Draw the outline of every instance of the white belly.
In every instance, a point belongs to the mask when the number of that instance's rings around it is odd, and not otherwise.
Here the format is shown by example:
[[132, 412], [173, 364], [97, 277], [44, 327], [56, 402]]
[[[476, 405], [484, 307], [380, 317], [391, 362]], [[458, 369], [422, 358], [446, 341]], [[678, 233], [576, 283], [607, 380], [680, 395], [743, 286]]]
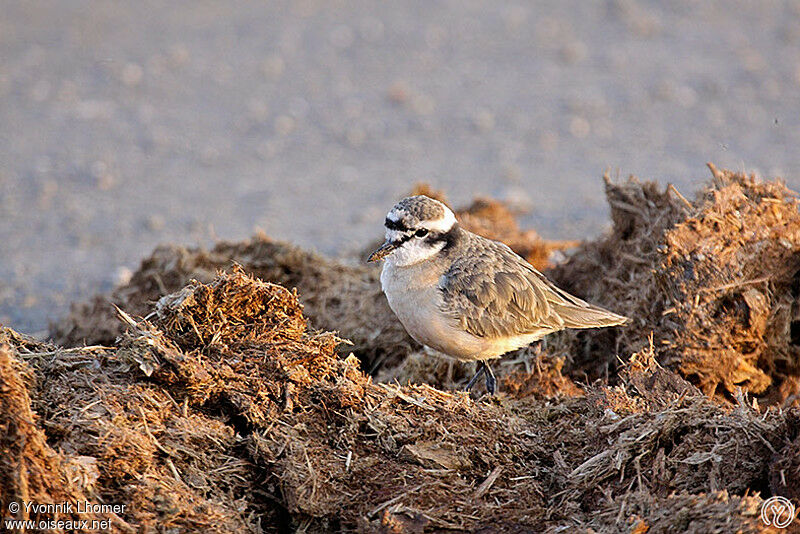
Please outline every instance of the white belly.
[[385, 261], [381, 277], [381, 284], [390, 306], [411, 337], [420, 343], [451, 357], [461, 360], [480, 360], [497, 357], [505, 353], [526, 345], [539, 338], [528, 335], [505, 339], [488, 339], [475, 336], [467, 332], [460, 327], [457, 319], [443, 312], [442, 294], [438, 287], [438, 276], [434, 273], [428, 273], [417, 265], [399, 267]]

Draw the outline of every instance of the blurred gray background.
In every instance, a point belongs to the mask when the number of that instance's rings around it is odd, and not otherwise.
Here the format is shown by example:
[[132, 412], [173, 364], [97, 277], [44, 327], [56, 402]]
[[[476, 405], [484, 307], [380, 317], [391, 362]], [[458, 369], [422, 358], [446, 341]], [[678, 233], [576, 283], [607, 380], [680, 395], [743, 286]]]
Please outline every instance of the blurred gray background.
[[674, 183], [687, 195], [709, 176], [704, 163], [784, 177], [794, 188], [800, 186], [800, 10], [798, 2], [589, 1], [519, 2], [400, 0], [384, 2], [298, 0], [293, 2], [1, 0], [0, 13], [0, 322], [33, 334], [67, 311], [70, 302], [112, 287], [160, 242], [209, 245], [214, 239], [243, 239], [257, 230], [333, 255], [344, 255], [380, 235], [384, 212], [418, 180], [443, 188], [457, 205], [481, 193], [507, 199], [531, 211], [522, 220], [549, 238], [583, 238], [599, 234], [608, 223], [600, 176], [606, 170]]

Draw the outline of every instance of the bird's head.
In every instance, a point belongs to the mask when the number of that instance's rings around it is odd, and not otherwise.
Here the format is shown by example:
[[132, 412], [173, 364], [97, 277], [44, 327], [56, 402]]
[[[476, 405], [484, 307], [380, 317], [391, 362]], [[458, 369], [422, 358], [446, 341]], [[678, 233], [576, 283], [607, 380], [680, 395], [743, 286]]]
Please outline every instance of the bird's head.
[[372, 262], [385, 259], [401, 266], [415, 264], [430, 258], [442, 250], [452, 238], [458, 224], [454, 213], [443, 203], [423, 195], [404, 198], [390, 210], [385, 219], [385, 242], [369, 256], [368, 261]]

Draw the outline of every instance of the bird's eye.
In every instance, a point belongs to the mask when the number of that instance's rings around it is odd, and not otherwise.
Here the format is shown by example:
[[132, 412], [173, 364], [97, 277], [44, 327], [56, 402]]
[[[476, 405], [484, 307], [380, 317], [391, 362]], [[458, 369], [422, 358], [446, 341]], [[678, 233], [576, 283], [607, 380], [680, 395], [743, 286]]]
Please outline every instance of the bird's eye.
[[427, 229], [423, 228], [421, 228], [415, 232], [415, 236], [421, 238], [425, 237], [429, 232]]

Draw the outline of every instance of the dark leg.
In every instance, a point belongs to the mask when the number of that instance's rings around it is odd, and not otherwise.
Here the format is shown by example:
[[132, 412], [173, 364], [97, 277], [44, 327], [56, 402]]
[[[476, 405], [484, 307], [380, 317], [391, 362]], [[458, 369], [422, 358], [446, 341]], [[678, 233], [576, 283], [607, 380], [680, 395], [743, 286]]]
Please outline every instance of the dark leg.
[[496, 390], [496, 378], [491, 368], [488, 363], [483, 362], [484, 367], [485, 371], [485, 380], [486, 388], [489, 394], [493, 396]]
[[485, 362], [479, 362], [478, 367], [476, 373], [473, 377], [464, 388], [465, 391], [469, 391], [474, 384], [481, 375], [486, 371], [487, 367]]

